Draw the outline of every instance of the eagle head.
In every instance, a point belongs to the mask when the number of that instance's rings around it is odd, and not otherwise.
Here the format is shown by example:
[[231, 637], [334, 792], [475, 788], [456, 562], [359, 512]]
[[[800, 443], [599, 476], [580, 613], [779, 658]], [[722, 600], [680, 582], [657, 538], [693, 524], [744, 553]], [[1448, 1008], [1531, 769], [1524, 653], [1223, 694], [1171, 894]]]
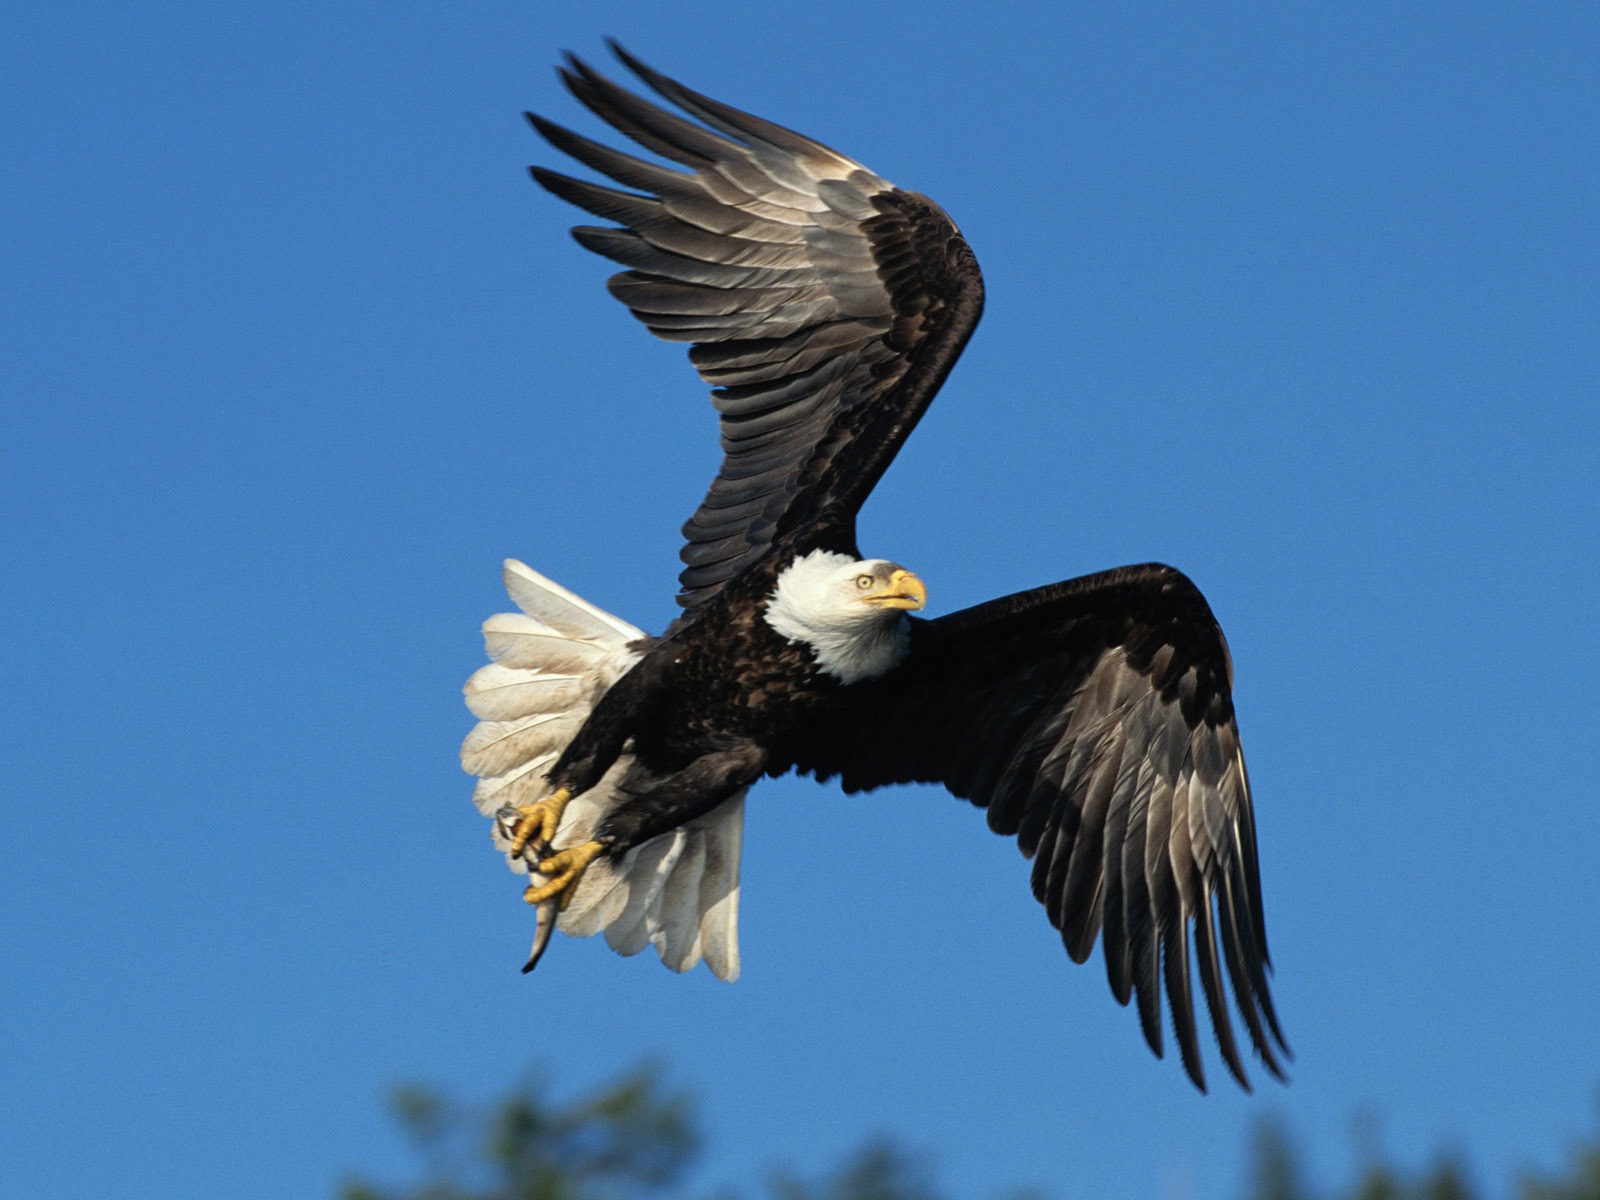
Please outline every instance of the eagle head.
[[905, 613], [925, 606], [927, 590], [917, 575], [888, 560], [863, 560], [832, 552], [816, 551], [796, 559], [780, 574], [765, 607], [765, 621], [782, 636], [810, 647], [821, 670], [847, 684], [880, 676], [898, 664], [908, 649], [909, 627]]

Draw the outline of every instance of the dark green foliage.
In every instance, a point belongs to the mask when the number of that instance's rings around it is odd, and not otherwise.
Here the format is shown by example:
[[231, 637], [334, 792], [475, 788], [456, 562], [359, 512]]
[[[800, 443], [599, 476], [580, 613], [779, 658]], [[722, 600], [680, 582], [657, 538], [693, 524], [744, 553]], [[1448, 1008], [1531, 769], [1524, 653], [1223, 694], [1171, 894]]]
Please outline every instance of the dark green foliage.
[[1383, 1162], [1372, 1162], [1367, 1165], [1360, 1180], [1351, 1192], [1351, 1200], [1478, 1200], [1478, 1193], [1471, 1187], [1462, 1164], [1446, 1157], [1413, 1177], [1405, 1177]]
[[1572, 1164], [1566, 1173], [1555, 1177], [1533, 1176], [1524, 1178], [1521, 1184], [1518, 1200], [1600, 1200], [1600, 1132], [1575, 1148], [1572, 1155]]
[[[667, 1094], [656, 1071], [645, 1069], [568, 1104], [554, 1103], [534, 1084], [487, 1108], [458, 1105], [427, 1088], [401, 1087], [391, 1096], [391, 1109], [423, 1163], [423, 1183], [390, 1188], [362, 1180], [343, 1187], [339, 1200], [644, 1200], [691, 1197], [684, 1176], [700, 1140], [688, 1099]], [[930, 1160], [889, 1140], [873, 1140], [813, 1181], [786, 1167], [777, 1169], [759, 1194], [767, 1200], [949, 1200], [932, 1184]], [[1012, 1193], [1001, 1200], [1045, 1200], [1043, 1193]], [[713, 1200], [745, 1200], [745, 1192], [723, 1192]]]
[[390, 1103], [406, 1135], [424, 1161], [425, 1183], [391, 1189], [363, 1181], [346, 1185], [341, 1200], [625, 1200], [682, 1194], [674, 1189], [700, 1142], [687, 1097], [666, 1094], [656, 1071], [646, 1068], [567, 1105], [556, 1105], [532, 1085], [489, 1110], [461, 1106], [426, 1088], [398, 1088]]
[[1285, 1125], [1277, 1120], [1267, 1120], [1257, 1126], [1253, 1141], [1253, 1176], [1248, 1200], [1312, 1200], [1302, 1179], [1299, 1157]]
[[1270, 1120], [1258, 1126], [1254, 1140], [1249, 1200], [1600, 1200], [1600, 1128], [1572, 1148], [1569, 1164], [1551, 1176], [1528, 1176], [1499, 1190], [1483, 1191], [1473, 1184], [1464, 1157], [1453, 1153], [1438, 1154], [1431, 1165], [1412, 1173], [1393, 1165], [1382, 1152], [1371, 1117], [1362, 1116], [1355, 1123], [1360, 1164], [1356, 1178], [1346, 1186], [1321, 1194], [1306, 1185], [1300, 1158], [1283, 1124]]
[[[808, 1183], [789, 1170], [781, 1171], [769, 1184], [769, 1200], [948, 1200], [947, 1193], [934, 1186], [930, 1159], [887, 1139], [878, 1139], [865, 1144], [819, 1181]], [[1043, 1192], [1016, 1192], [1001, 1200], [1046, 1200]]]
[[774, 1179], [770, 1189], [773, 1200], [946, 1200], [930, 1182], [928, 1163], [887, 1141], [877, 1141], [864, 1146], [822, 1181], [808, 1184], [787, 1170]]
[[[657, 1071], [645, 1067], [612, 1084], [568, 1102], [553, 1101], [538, 1085], [530, 1085], [495, 1106], [463, 1106], [425, 1087], [398, 1088], [389, 1102], [404, 1133], [422, 1160], [421, 1182], [395, 1188], [358, 1180], [341, 1189], [340, 1200], [667, 1200], [693, 1200], [686, 1176], [700, 1141], [690, 1099], [666, 1090]], [[1415, 1172], [1394, 1165], [1384, 1154], [1371, 1117], [1358, 1117], [1355, 1127], [1359, 1166], [1352, 1181], [1326, 1193], [1310, 1185], [1298, 1150], [1282, 1120], [1261, 1121], [1253, 1137], [1244, 1200], [1600, 1200], [1600, 1128], [1573, 1147], [1568, 1164], [1550, 1175], [1529, 1175], [1494, 1192], [1474, 1186], [1463, 1157], [1445, 1152]], [[934, 1160], [881, 1137], [814, 1177], [780, 1167], [756, 1194], [763, 1200], [950, 1200], [933, 1179]], [[721, 1192], [713, 1200], [749, 1200], [752, 1192]], [[1005, 1200], [1044, 1200], [1043, 1193], [1014, 1193]], [[1143, 1194], [1138, 1180], [1130, 1177], [1128, 1195]]]

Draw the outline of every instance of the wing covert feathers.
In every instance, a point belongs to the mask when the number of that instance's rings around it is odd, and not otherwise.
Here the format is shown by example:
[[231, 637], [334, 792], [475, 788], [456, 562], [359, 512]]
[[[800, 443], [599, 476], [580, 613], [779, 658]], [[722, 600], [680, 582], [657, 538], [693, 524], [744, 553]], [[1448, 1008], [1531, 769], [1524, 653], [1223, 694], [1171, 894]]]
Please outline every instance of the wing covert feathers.
[[982, 307], [982, 279], [964, 239], [940, 208], [816, 141], [711, 99], [666, 78], [614, 45], [619, 60], [656, 93], [695, 121], [633, 94], [574, 57], [561, 75], [579, 102], [669, 167], [606, 146], [530, 113], [529, 120], [551, 145], [622, 188], [533, 167], [533, 177], [553, 194], [619, 227], [577, 227], [573, 235], [587, 248], [628, 268], [610, 279], [609, 288], [656, 336], [685, 343], [719, 413], [724, 460], [718, 476], [685, 528], [680, 603], [694, 609], [767, 552], [778, 537], [807, 528], [832, 507], [847, 519], [817, 524], [817, 536], [844, 539], [835, 549], [852, 550], [855, 513], [927, 406], [977, 323]]
[[[521, 612], [493, 615], [483, 626], [490, 663], [477, 671], [464, 688], [468, 706], [480, 720], [462, 745], [462, 767], [480, 777], [473, 798], [480, 812], [493, 819], [491, 834], [513, 870], [542, 882], [535, 863], [509, 854], [516, 806], [537, 801], [549, 792], [544, 775], [585, 720], [597, 699], [638, 659], [634, 647], [646, 634], [514, 560], [507, 560], [503, 577]], [[703, 960], [718, 978], [733, 980], [739, 969], [737, 926], [743, 803], [742, 791], [708, 815], [631, 850], [616, 861], [601, 858], [591, 865], [559, 919], [541, 910], [536, 948], [542, 946], [551, 919], [562, 932], [578, 937], [603, 932], [612, 948], [629, 955], [653, 945], [666, 965], [682, 973]], [[614, 807], [626, 800], [622, 785], [640, 767], [625, 753], [602, 782], [569, 803], [553, 843], [557, 850], [586, 841]]]
[[1205, 1087], [1194, 1008], [1200, 992], [1225, 1063], [1243, 1087], [1250, 1087], [1228, 1012], [1229, 988], [1257, 1058], [1279, 1078], [1288, 1052], [1271, 1000], [1252, 807], [1231, 699], [1231, 664], [1220, 630], [1198, 589], [1178, 571], [1155, 564], [1124, 568], [1006, 598], [914, 626], [911, 654], [895, 673], [852, 689], [834, 721], [797, 755], [798, 767], [823, 779], [836, 775], [850, 792], [894, 782], [938, 782], [984, 809], [993, 831], [1013, 837], [1032, 863], [1031, 885], [1073, 960], [1083, 962], [1099, 940], [1112, 992], [1121, 1004], [1134, 1001], [1145, 1038], [1157, 1056], [1163, 1055], [1162, 988], [1185, 1069], [1199, 1088]]

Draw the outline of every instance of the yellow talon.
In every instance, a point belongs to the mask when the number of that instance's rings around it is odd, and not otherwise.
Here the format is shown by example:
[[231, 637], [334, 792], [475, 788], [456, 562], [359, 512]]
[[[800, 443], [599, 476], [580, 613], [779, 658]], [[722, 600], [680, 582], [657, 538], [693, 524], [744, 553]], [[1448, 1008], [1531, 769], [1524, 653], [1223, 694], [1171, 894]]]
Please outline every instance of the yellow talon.
[[572, 797], [570, 789], [562, 788], [536, 803], [518, 806], [519, 818], [513, 830], [510, 853], [514, 857], [521, 855], [537, 832], [539, 841], [546, 846], [554, 840], [563, 811]]
[[541, 874], [554, 877], [542, 884], [529, 886], [523, 895], [527, 903], [536, 905], [560, 895], [563, 910], [569, 902], [586, 868], [605, 849], [600, 841], [590, 841], [560, 851], [538, 862], [538, 870]]

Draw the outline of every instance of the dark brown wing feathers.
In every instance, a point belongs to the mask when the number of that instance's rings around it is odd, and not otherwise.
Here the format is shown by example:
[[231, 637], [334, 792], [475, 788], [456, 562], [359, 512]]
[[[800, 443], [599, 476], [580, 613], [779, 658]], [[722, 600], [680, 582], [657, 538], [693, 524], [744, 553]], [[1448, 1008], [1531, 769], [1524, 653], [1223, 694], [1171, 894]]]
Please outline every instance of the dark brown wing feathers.
[[915, 626], [909, 659], [884, 679], [848, 689], [834, 720], [794, 752], [797, 767], [856, 791], [895, 782], [937, 782], [985, 809], [992, 830], [1013, 837], [1032, 862], [1032, 886], [1073, 959], [1082, 962], [1100, 941], [1111, 989], [1122, 1004], [1134, 999], [1146, 1039], [1159, 1056], [1163, 1051], [1159, 993], [1164, 985], [1184, 1066], [1198, 1086], [1205, 1087], [1194, 1015], [1195, 974], [1229, 1071], [1248, 1087], [1224, 989], [1230, 987], [1257, 1056], [1275, 1076], [1287, 1051], [1271, 1001], [1252, 812], [1231, 699], [1231, 668], [1225, 643], [1206, 602], [1186, 577], [1168, 566], [1128, 567], [1006, 598]]
[[619, 132], [682, 170], [636, 158], [531, 115], [534, 126], [553, 146], [631, 192], [534, 167], [535, 180], [563, 199], [621, 227], [574, 229], [579, 243], [629, 269], [611, 278], [610, 289], [660, 338], [691, 343], [690, 360], [714, 390], [725, 460], [700, 507], [685, 525], [680, 603], [694, 610], [763, 556], [781, 536], [803, 549], [808, 533], [837, 540], [826, 548], [854, 551], [853, 517], [947, 375], [982, 313], [982, 282], [974, 258], [950, 219], [931, 200], [899, 189], [825, 145], [686, 89], [614, 47], [623, 64], [695, 122], [631, 93], [575, 58], [561, 74], [573, 95]]

